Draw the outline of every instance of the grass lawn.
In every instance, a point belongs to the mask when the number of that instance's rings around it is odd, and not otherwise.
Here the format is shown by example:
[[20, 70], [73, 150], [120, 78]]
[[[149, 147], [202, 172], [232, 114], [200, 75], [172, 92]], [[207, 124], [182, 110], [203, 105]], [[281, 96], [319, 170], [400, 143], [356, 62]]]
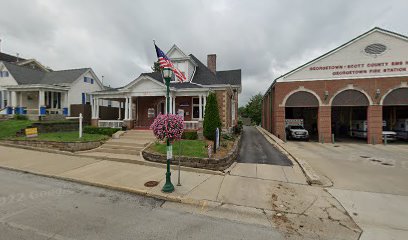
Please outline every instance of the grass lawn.
[[109, 137], [105, 135], [95, 134], [91, 134], [83, 133], [83, 135], [81, 139], [78, 138], [79, 134], [78, 131], [74, 131], [76, 132], [63, 132], [45, 133], [39, 134], [38, 137], [33, 138], [19, 137], [15, 137], [11, 139], [20, 140], [39, 140], [46, 141], [65, 142], [81, 142], [96, 141], [105, 140], [109, 138]]
[[21, 129], [26, 128], [26, 127], [31, 125], [33, 122], [29, 120], [8, 120], [4, 121], [0, 121], [0, 139], [8, 138], [10, 137], [14, 137], [16, 133], [17, 132]]
[[[208, 157], [206, 146], [206, 142], [202, 140], [180, 140], [182, 141], [178, 141], [173, 144], [173, 156], [178, 156], [179, 154], [179, 148], [180, 150], [180, 155], [184, 156], [195, 157]], [[162, 154], [166, 154], [166, 144], [164, 143], [156, 143], [151, 146], [151, 149], [155, 152], [161, 153]]]

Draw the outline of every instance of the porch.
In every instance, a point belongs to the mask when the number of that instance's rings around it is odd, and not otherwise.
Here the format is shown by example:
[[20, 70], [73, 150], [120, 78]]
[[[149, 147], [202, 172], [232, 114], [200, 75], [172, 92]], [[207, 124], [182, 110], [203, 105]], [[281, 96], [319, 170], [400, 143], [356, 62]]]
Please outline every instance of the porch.
[[53, 115], [66, 116], [69, 114], [68, 105], [68, 91], [66, 88], [55, 86], [16, 86], [8, 88], [10, 96], [10, 102], [6, 109], [8, 115], [27, 115], [31, 119], [36, 120], [42, 117], [47, 116]]
[[[167, 113], [166, 108], [166, 98], [163, 96], [134, 96], [122, 98], [108, 98], [94, 95], [92, 102], [92, 122], [94, 126], [105, 127], [120, 128], [124, 124], [132, 129], [148, 129], [158, 115]], [[202, 124], [206, 102], [206, 95], [202, 95], [194, 96], [176, 96], [174, 95], [170, 97], [170, 114], [177, 114], [183, 117], [185, 129], [194, 130], [202, 129]], [[118, 102], [118, 106], [117, 113], [113, 119], [106, 119], [100, 111], [101, 109], [99, 105], [101, 100], [116, 101]]]

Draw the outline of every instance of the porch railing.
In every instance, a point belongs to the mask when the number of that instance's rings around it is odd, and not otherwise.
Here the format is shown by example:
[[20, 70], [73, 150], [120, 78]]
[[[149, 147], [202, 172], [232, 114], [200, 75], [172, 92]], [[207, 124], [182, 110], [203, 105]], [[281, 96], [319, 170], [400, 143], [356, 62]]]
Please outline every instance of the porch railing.
[[184, 121], [184, 129], [189, 130], [195, 130], [199, 129], [199, 121]]
[[123, 120], [99, 120], [98, 123], [98, 127], [102, 127], [117, 128], [121, 128], [123, 124]]

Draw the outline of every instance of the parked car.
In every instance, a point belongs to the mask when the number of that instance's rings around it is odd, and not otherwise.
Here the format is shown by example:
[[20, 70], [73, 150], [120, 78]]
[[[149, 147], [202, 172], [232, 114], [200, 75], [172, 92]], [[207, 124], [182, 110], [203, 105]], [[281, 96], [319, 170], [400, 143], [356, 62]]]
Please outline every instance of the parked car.
[[290, 125], [286, 127], [286, 135], [288, 139], [300, 139], [309, 140], [309, 134], [308, 132], [303, 126], [299, 125]]

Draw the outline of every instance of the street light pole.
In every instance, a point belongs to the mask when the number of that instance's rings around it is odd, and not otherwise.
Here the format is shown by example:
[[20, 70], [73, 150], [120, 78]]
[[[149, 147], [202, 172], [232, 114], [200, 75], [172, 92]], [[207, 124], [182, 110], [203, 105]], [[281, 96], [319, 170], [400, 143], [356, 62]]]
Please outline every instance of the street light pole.
[[[163, 192], [169, 193], [174, 191], [174, 187], [172, 183], [171, 182], [170, 161], [172, 157], [172, 149], [169, 138], [167, 138], [167, 162], [166, 160], [167, 165], [166, 178], [166, 182], [162, 189]], [[169, 114], [170, 110], [170, 103], [169, 94], [170, 90], [169, 87], [171, 78], [172, 70], [169, 68], [164, 68], [163, 71], [163, 76], [165, 80], [166, 86], [166, 97], [167, 107], [166, 105], [167, 111], [167, 115]]]

